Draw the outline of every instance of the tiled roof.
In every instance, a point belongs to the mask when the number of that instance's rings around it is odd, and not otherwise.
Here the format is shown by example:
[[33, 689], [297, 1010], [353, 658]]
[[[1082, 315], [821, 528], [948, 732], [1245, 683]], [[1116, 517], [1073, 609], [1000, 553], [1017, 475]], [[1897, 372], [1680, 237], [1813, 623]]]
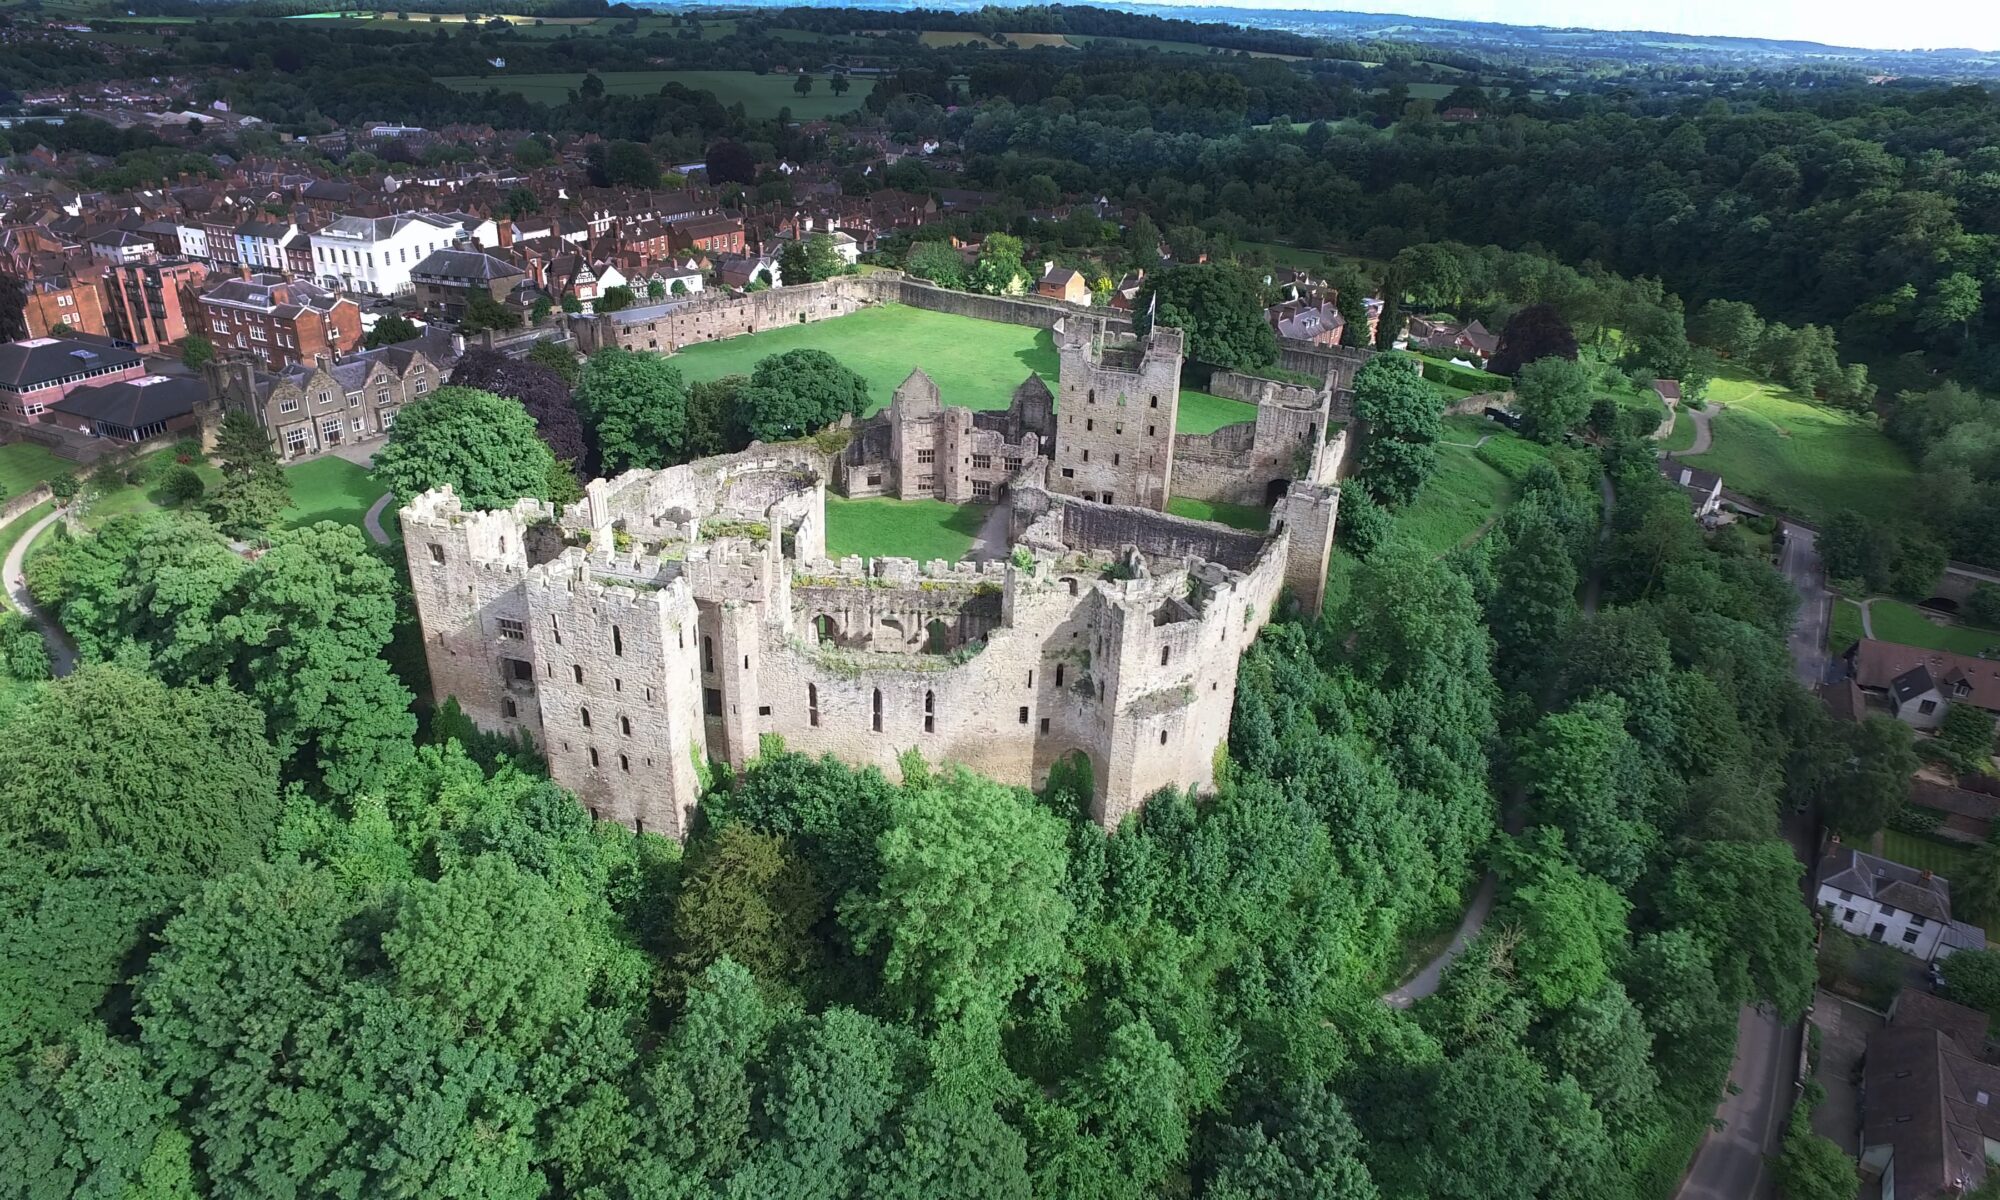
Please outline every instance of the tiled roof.
[[[2000, 662], [1959, 654], [1864, 638], [1849, 650], [1848, 656], [1853, 675], [1863, 689], [1886, 691], [1899, 679], [1922, 666], [1933, 681], [1942, 681], [1940, 689], [1948, 699], [1967, 699], [1978, 708], [2000, 712]], [[1954, 694], [1961, 682], [1967, 694], [1961, 697]]]
[[1818, 870], [1820, 884], [1922, 915], [1929, 919], [1948, 922], [1951, 918], [1949, 882], [1945, 878], [1849, 847], [1836, 845], [1821, 860]]

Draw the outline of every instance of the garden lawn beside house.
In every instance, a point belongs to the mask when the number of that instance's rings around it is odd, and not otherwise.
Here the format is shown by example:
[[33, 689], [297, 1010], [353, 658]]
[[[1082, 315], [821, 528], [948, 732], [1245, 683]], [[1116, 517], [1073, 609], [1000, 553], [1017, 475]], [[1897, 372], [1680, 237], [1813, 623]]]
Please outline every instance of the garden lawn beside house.
[[[291, 491], [292, 504], [280, 518], [285, 528], [299, 528], [325, 519], [364, 528], [365, 515], [379, 497], [390, 489], [376, 481], [371, 471], [337, 456], [327, 455], [283, 468]], [[399, 536], [395, 523], [394, 504], [383, 513], [382, 524], [393, 540]]]
[[1706, 393], [1709, 402], [1727, 404], [1726, 411], [1712, 411], [1713, 449], [1684, 461], [1722, 475], [1726, 487], [1808, 521], [1817, 521], [1846, 508], [1873, 518], [1896, 521], [1903, 517], [1917, 480], [1912, 462], [1879, 429], [1871, 417], [1814, 404], [1788, 390], [1734, 373], [1713, 380]]
[[1935, 620], [1918, 607], [1894, 599], [1876, 598], [1870, 603], [1869, 614], [1875, 637], [1879, 640], [1975, 656], [1983, 651], [2000, 650], [2000, 631]]
[[909, 557], [921, 563], [935, 558], [954, 562], [964, 557], [990, 508], [984, 505], [954, 505], [935, 500], [900, 500], [885, 498], [848, 499], [829, 494], [826, 498], [826, 540], [828, 557], [836, 560], [851, 555]]
[[0, 500], [10, 500], [31, 490], [37, 485], [66, 470], [77, 470], [77, 464], [61, 458], [39, 443], [23, 441], [0, 446]]
[[1864, 636], [1861, 607], [1855, 602], [1842, 597], [1834, 597], [1829, 623], [1827, 648], [1831, 654], [1839, 655]]

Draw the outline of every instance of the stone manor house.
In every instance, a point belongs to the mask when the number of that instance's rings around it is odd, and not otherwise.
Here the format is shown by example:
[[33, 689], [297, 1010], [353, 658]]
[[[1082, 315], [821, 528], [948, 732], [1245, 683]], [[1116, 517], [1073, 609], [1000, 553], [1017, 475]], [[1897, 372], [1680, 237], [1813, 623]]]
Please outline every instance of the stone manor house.
[[[1258, 399], [1257, 419], [1201, 436], [1175, 433], [1182, 340], [1173, 329], [1139, 340], [1074, 316], [1059, 329], [1060, 394], [1031, 377], [1000, 414], [951, 407], [921, 372], [912, 373], [886, 412], [855, 427], [848, 447], [828, 455], [808, 440], [593, 481], [563, 512], [534, 499], [494, 512], [469, 511], [447, 487], [416, 497], [400, 514], [435, 695], [453, 695], [480, 727], [528, 734], [546, 752], [552, 775], [598, 817], [677, 838], [686, 836], [707, 760], [745, 764], [773, 734], [791, 748], [899, 773], [898, 758], [910, 750], [1014, 784], [1039, 787], [1059, 761], [1088, 760], [1096, 819], [1111, 827], [1161, 787], [1209, 789], [1232, 711], [1238, 661], [1286, 590], [1310, 607], [1319, 604], [1334, 530], [1344, 434], [1329, 425], [1334, 383], [1314, 389], [1257, 381], [1226, 382]], [[824, 497], [829, 483], [855, 494], [1006, 500], [1012, 554], [981, 563], [826, 557]], [[1270, 528], [1257, 534], [1164, 513], [1168, 494], [1271, 503]]]

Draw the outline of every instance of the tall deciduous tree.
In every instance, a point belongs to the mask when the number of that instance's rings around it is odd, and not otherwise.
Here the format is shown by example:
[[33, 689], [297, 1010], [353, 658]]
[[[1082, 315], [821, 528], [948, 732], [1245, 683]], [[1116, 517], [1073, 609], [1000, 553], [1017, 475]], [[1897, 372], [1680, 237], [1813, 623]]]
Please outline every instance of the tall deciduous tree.
[[[1833, 827], [1849, 837], [1864, 838], [1878, 831], [1908, 799], [1910, 779], [1920, 766], [1909, 725], [1885, 715], [1874, 715], [1843, 729], [1844, 737], [1832, 749], [1845, 751], [1844, 762], [1835, 765], [1825, 799], [1826, 818]], [[1989, 743], [1991, 736], [1990, 718], [1986, 722]]]
[[868, 406], [867, 381], [824, 351], [801, 349], [770, 356], [759, 361], [740, 397], [743, 421], [753, 436], [764, 441], [777, 441], [813, 434], [847, 415], [861, 416]]
[[723, 957], [745, 966], [766, 988], [787, 989], [804, 982], [803, 975], [818, 957], [812, 928], [828, 907], [810, 867], [789, 854], [782, 840], [734, 823], [719, 830], [711, 840], [694, 848], [674, 900], [672, 970], [683, 988]]
[[278, 759], [265, 735], [263, 715], [239, 693], [216, 687], [171, 688], [149, 677], [116, 666], [87, 666], [35, 695], [0, 730], [0, 829], [54, 852], [85, 852], [127, 846], [162, 873], [221, 873], [257, 860], [274, 831], [278, 812]]
[[1537, 359], [1518, 369], [1515, 388], [1516, 400], [1524, 420], [1525, 431], [1537, 441], [1552, 444], [1583, 425], [1589, 416], [1592, 404], [1590, 371], [1575, 359], [1552, 356]]
[[1494, 355], [1486, 368], [1497, 374], [1513, 376], [1529, 363], [1552, 357], [1576, 361], [1579, 351], [1577, 339], [1568, 322], [1552, 304], [1541, 303], [1528, 305], [1516, 311], [1504, 326]]
[[418, 337], [421, 331], [412, 321], [400, 315], [389, 315], [381, 318], [368, 333], [364, 343], [366, 348], [371, 349], [398, 344]]
[[[579, 471], [585, 469], [589, 454], [581, 420], [572, 401], [570, 389], [576, 374], [574, 356], [554, 342], [539, 341], [526, 359], [518, 359], [491, 350], [471, 349], [457, 363], [449, 379], [452, 385], [477, 389], [519, 401], [535, 423], [537, 432], [557, 461]], [[570, 374], [564, 377], [561, 367], [567, 367]]]
[[275, 526], [290, 503], [290, 490], [267, 432], [255, 418], [244, 412], [232, 411], [224, 415], [219, 427], [215, 446], [223, 479], [208, 496], [208, 508], [220, 528], [230, 536], [243, 539], [259, 538]]
[[1148, 277], [1135, 301], [1134, 318], [1141, 333], [1156, 325], [1182, 329], [1186, 358], [1213, 366], [1234, 369], [1253, 369], [1273, 365], [1277, 360], [1276, 336], [1263, 315], [1262, 299], [1256, 283], [1247, 271], [1228, 262], [1175, 266]]
[[1354, 379], [1355, 415], [1367, 424], [1368, 436], [1360, 463], [1360, 477], [1369, 490], [1385, 503], [1395, 507], [1413, 501], [1436, 467], [1436, 443], [1441, 435], [1442, 398], [1417, 372], [1411, 359], [1393, 355], [1378, 355], [1361, 368]]
[[912, 274], [947, 288], [963, 288], [966, 283], [966, 267], [960, 255], [948, 242], [928, 240], [914, 243], [907, 254], [904, 267]]
[[601, 350], [586, 362], [575, 393], [576, 405], [595, 436], [604, 473], [612, 474], [635, 467], [656, 468], [683, 461], [687, 437], [687, 385], [679, 370], [659, 354], [613, 348]]
[[853, 896], [841, 915], [863, 952], [879, 947], [885, 950], [884, 977], [893, 994], [911, 1011], [942, 1020], [967, 1013], [996, 1015], [1026, 978], [1057, 962], [1071, 909], [1059, 890], [1066, 857], [1061, 825], [1018, 793], [955, 768], [899, 790], [894, 806], [894, 822], [878, 842], [882, 875], [874, 894]]
[[538, 434], [535, 423], [520, 402], [473, 388], [448, 386], [403, 407], [388, 439], [375, 456], [375, 473], [393, 489], [400, 504], [429, 489], [450, 485], [467, 506], [486, 509], [507, 507], [523, 497], [547, 498], [554, 455]]

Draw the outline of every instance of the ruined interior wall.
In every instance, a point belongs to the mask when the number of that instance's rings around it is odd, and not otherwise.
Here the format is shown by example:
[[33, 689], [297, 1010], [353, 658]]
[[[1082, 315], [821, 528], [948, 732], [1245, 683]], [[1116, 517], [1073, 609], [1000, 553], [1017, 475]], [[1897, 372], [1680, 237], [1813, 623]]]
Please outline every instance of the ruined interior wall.
[[1147, 555], [1171, 559], [1194, 557], [1222, 564], [1236, 570], [1247, 570], [1256, 560], [1265, 542], [1262, 535], [1196, 520], [1124, 506], [1109, 506], [1071, 499], [1062, 504], [1062, 529], [1065, 543], [1080, 549], [1113, 550], [1131, 544]]

